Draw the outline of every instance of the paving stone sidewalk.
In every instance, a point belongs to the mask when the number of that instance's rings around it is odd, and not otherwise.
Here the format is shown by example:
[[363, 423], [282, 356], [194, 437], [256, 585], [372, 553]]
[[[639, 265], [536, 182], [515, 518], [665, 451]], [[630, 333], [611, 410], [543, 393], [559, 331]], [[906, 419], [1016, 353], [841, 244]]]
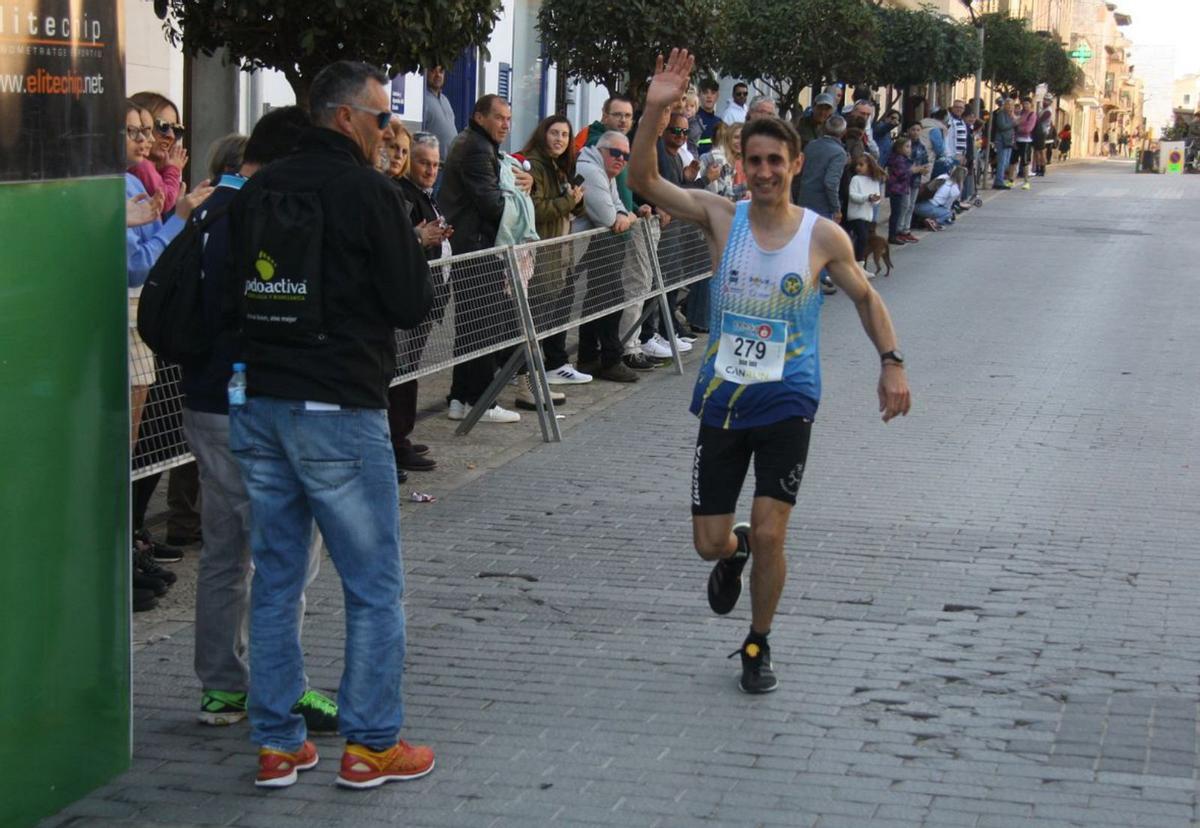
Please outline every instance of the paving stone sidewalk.
[[[845, 296], [828, 300], [823, 325], [824, 398], [788, 546], [791, 572], [771, 641], [782, 688], [768, 697], [746, 697], [736, 690], [736, 649], [749, 622], [747, 605], [723, 619], [710, 615], [702, 592], [708, 569], [691, 551], [687, 498], [695, 423], [686, 411], [692, 377], [657, 376], [571, 430], [562, 445], [537, 445], [422, 508], [403, 507], [409, 629], [405, 737], [435, 746], [439, 767], [426, 779], [363, 794], [333, 786], [341, 742], [319, 738], [322, 764], [290, 789], [264, 794], [253, 789], [254, 753], [244, 726], [214, 731], [194, 723], [198, 694], [187, 627], [135, 653], [135, 767], [45, 825], [422, 826], [641, 825], [915, 826], [1187, 826], [1197, 821], [1200, 536], [1195, 321], [1200, 315], [1195, 224], [1200, 180], [1139, 176], [1103, 162], [1056, 170], [1029, 193], [1005, 192], [934, 239], [902, 251], [894, 277], [876, 282], [901, 330], [917, 403], [909, 418], [884, 426], [875, 411], [876, 358]], [[304, 644], [313, 685], [336, 688], [343, 641], [342, 601], [329, 565], [311, 591]]]

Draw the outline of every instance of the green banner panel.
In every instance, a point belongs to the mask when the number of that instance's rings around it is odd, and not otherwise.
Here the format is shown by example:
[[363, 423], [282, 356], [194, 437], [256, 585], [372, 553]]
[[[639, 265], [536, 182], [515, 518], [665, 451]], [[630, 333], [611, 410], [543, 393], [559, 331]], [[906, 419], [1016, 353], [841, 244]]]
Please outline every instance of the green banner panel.
[[130, 671], [128, 495], [129, 442], [127, 366], [127, 301], [124, 238], [124, 183], [118, 176], [0, 185], [0, 442], [0, 568], [0, 826], [22, 826], [59, 809], [127, 768], [130, 754]]

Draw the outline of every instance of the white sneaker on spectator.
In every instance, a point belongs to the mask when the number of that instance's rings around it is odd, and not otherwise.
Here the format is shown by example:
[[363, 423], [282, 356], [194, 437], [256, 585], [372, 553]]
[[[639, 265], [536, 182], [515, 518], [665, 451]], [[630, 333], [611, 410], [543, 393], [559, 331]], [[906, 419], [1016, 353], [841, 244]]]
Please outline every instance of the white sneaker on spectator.
[[495, 405], [486, 411], [480, 418], [479, 422], [504, 423], [513, 423], [521, 420], [521, 416], [518, 412], [505, 409], [499, 405]]
[[675, 344], [680, 353], [686, 353], [693, 349], [690, 341], [679, 337], [675, 337]]
[[662, 338], [659, 334], [655, 335], [642, 344], [642, 352], [648, 357], [656, 359], [668, 359], [672, 357], [672, 352], [668, 344]]
[[449, 420], [462, 421], [470, 410], [470, 405], [469, 405], [458, 400], [452, 399], [449, 404], [448, 416]]
[[567, 363], [558, 368], [547, 372], [547, 381], [551, 384], [582, 384], [591, 382], [594, 377], [590, 374], [584, 373], [578, 370], [570, 363]]

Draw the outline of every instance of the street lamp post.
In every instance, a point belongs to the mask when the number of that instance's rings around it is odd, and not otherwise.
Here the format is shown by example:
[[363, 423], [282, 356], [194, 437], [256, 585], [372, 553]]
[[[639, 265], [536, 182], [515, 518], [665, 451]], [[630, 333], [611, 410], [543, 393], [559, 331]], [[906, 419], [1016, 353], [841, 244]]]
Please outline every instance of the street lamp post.
[[[982, 83], [985, 37], [985, 22], [982, 17], [977, 16], [973, 7], [973, 0], [960, 0], [968, 11], [973, 25], [977, 28], [979, 36], [979, 48], [980, 52], [979, 65], [976, 72], [974, 94], [975, 106], [982, 108], [981, 88]], [[983, 111], [977, 111], [976, 115], [982, 117]]]

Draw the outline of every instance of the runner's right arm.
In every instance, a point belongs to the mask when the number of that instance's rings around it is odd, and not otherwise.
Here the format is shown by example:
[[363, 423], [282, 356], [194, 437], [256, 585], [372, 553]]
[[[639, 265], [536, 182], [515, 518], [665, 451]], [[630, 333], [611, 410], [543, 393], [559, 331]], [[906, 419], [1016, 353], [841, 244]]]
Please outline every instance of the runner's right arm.
[[[864, 329], [880, 355], [898, 349], [898, 341], [886, 306], [876, 290], [870, 285], [856, 259], [848, 236], [834, 223], [825, 219], [819, 219], [813, 234], [813, 240], [828, 257], [826, 266], [831, 279], [854, 303]], [[882, 364], [878, 386], [879, 407], [884, 423], [897, 416], [906, 416], [911, 406], [911, 396], [903, 366], [886, 361]]]
[[675, 218], [697, 224], [712, 236], [713, 230], [712, 213], [721, 212], [733, 216], [734, 206], [732, 202], [704, 189], [684, 189], [671, 184], [658, 174], [657, 137], [655, 128], [666, 109], [675, 104], [686, 91], [694, 60], [686, 50], [673, 49], [665, 64], [661, 55], [657, 59], [656, 71], [648, 90], [645, 109], [631, 149], [629, 184], [634, 191]]

